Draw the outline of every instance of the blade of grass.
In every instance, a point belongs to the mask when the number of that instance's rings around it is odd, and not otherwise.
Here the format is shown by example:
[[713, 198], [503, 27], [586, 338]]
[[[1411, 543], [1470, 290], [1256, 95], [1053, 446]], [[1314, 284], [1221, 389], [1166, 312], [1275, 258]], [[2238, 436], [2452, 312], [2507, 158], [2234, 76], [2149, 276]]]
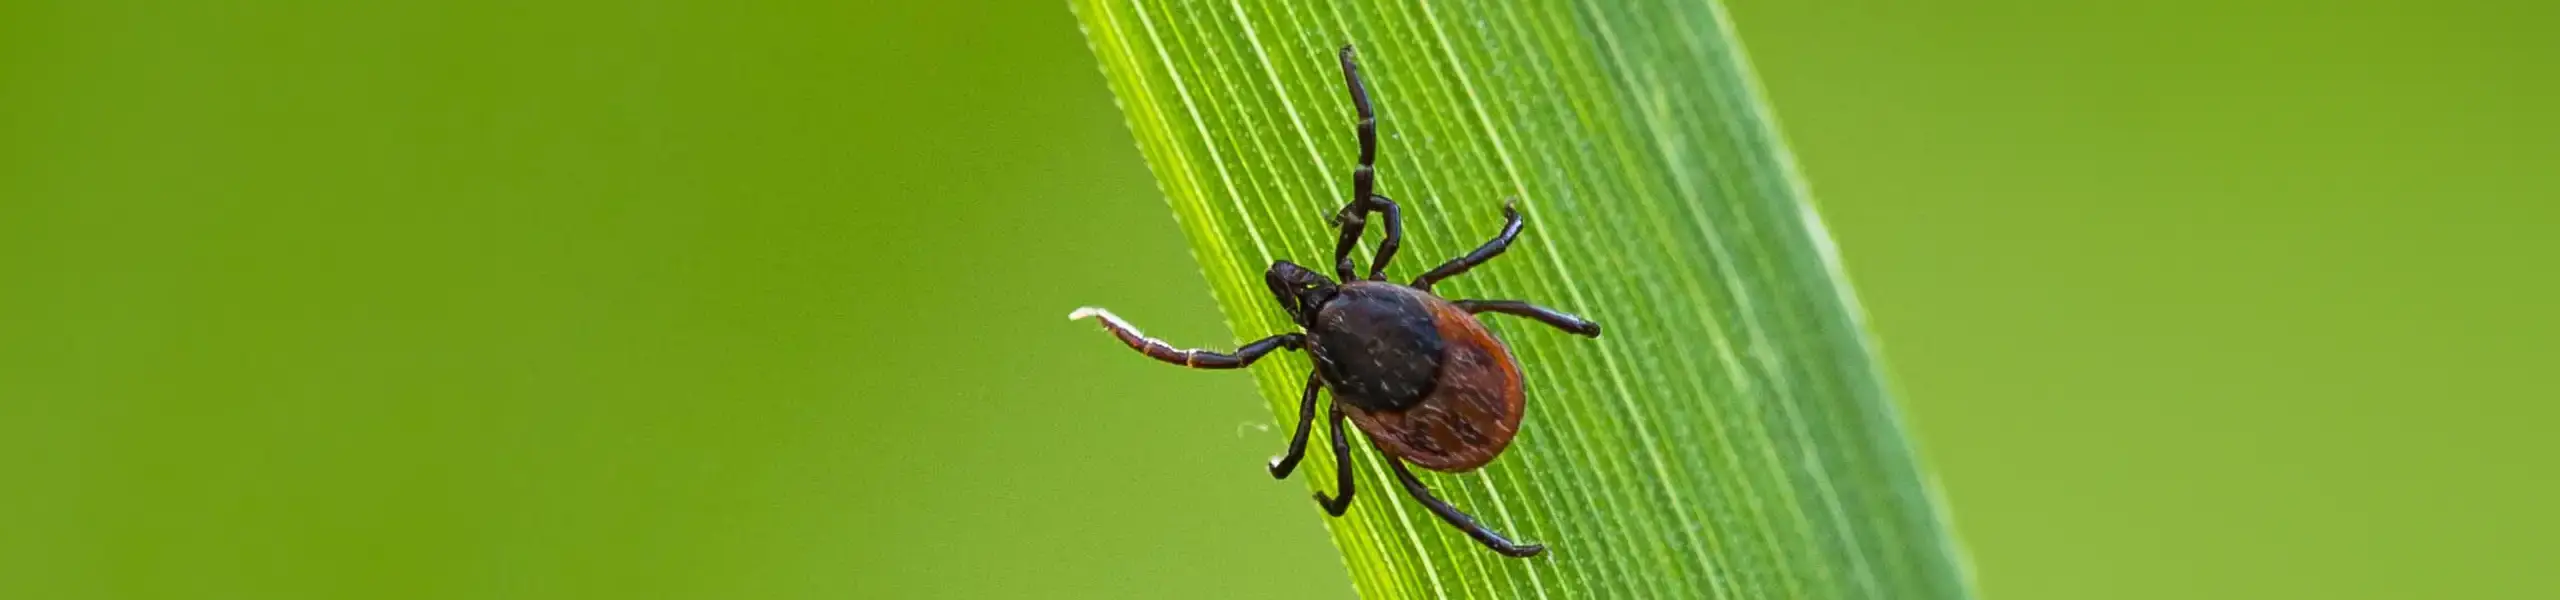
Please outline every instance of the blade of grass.
[[[1854, 300], [1718, 3], [1689, 1], [1470, 2], [1073, 0], [1091, 45], [1239, 340], [1291, 329], [1259, 279], [1272, 260], [1330, 264], [1330, 214], [1345, 201], [1355, 153], [1351, 114], [1333, 58], [1337, 46], [1356, 42], [1380, 115], [1379, 191], [1404, 203], [1407, 236], [1392, 273], [1402, 280], [1477, 245], [1499, 228], [1502, 199], [1518, 196], [1528, 230], [1508, 255], [1438, 288], [1445, 296], [1536, 300], [1604, 322], [1608, 335], [1592, 341], [1501, 316], [1487, 322], [1516, 352], [1531, 383], [1528, 424], [1508, 454], [1479, 472], [1425, 476], [1442, 496], [1513, 537], [1549, 544], [1548, 555], [1524, 560], [1498, 557], [1445, 526], [1401, 494], [1375, 452], [1354, 452], [1361, 497], [1346, 517], [1326, 520], [1359, 592], [1368, 597], [1967, 598], [1970, 577], [1897, 415]], [[1307, 363], [1291, 358], [1265, 362], [1254, 371], [1277, 417], [1290, 426]], [[1300, 471], [1311, 487], [1329, 487], [1335, 467], [1317, 451]]]

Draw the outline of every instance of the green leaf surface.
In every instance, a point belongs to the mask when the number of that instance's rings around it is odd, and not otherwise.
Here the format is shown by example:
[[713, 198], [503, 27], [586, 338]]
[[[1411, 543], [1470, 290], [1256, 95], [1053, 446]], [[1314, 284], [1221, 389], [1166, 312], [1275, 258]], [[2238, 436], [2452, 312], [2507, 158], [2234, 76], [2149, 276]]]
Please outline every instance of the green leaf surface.
[[[1529, 381], [1529, 416], [1515, 445], [1487, 468], [1459, 475], [1422, 471], [1437, 493], [1513, 538], [1547, 544], [1545, 556], [1513, 560], [1485, 550], [1407, 498], [1365, 440], [1354, 441], [1359, 496], [1348, 516], [1330, 520], [1310, 501], [1306, 518], [1326, 519], [1359, 593], [1372, 598], [1966, 598], [1971, 592], [1961, 555], [1899, 419], [1857, 306], [1719, 4], [1699, 1], [1525, 2], [1074, 0], [1090, 44], [1239, 341], [1294, 329], [1260, 279], [1270, 262], [1286, 259], [1330, 272], [1333, 212], [1347, 201], [1356, 153], [1352, 113], [1334, 57], [1337, 47], [1355, 43], [1380, 116], [1379, 192], [1402, 203], [1407, 237], [1389, 276], [1403, 282], [1497, 233], [1505, 198], [1518, 198], [1528, 226], [1509, 254], [1437, 288], [1447, 298], [1524, 299], [1593, 318], [1607, 329], [1596, 341], [1503, 315], [1484, 319], [1515, 353]], [[1293, 424], [1308, 362], [1294, 352], [1251, 369], [1285, 433]], [[1297, 478], [1329, 492], [1334, 471], [1320, 428]]]

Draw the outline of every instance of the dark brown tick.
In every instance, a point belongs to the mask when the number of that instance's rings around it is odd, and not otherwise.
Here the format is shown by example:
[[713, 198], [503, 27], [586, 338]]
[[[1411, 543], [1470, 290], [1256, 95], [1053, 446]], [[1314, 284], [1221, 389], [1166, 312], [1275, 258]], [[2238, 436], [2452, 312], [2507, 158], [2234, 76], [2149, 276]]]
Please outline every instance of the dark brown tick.
[[[1077, 309], [1070, 318], [1100, 317], [1104, 328], [1132, 348], [1156, 360], [1199, 369], [1242, 369], [1274, 349], [1304, 349], [1311, 354], [1315, 368], [1304, 390], [1295, 431], [1285, 454], [1269, 463], [1274, 478], [1286, 478], [1304, 456], [1320, 389], [1330, 390], [1335, 399], [1328, 418], [1338, 477], [1338, 496], [1314, 495], [1330, 515], [1343, 515], [1353, 496], [1353, 485], [1344, 420], [1356, 422], [1411, 496], [1442, 519], [1500, 554], [1523, 558], [1543, 552], [1543, 545], [1515, 543], [1434, 496], [1404, 463], [1444, 472], [1467, 472], [1488, 463], [1511, 445], [1524, 415], [1523, 378], [1511, 354], [1473, 315], [1487, 311], [1527, 317], [1581, 336], [1599, 336], [1599, 325], [1569, 314], [1514, 300], [1446, 300], [1430, 292], [1434, 283], [1456, 276], [1501, 254], [1519, 234], [1523, 221], [1512, 203], [1505, 204], [1506, 225], [1496, 237], [1469, 253], [1432, 269], [1405, 286], [1386, 281], [1382, 273], [1398, 247], [1402, 233], [1397, 203], [1374, 192], [1375, 119], [1350, 46], [1339, 55], [1351, 101], [1358, 114], [1359, 164], [1353, 172], [1353, 198], [1334, 218], [1342, 230], [1335, 249], [1335, 272], [1341, 283], [1287, 261], [1274, 262], [1265, 274], [1269, 290], [1302, 331], [1279, 334], [1250, 343], [1233, 353], [1180, 349], [1142, 334], [1134, 327], [1099, 307]], [[1372, 211], [1383, 215], [1384, 235], [1365, 279], [1356, 279], [1351, 257]]]

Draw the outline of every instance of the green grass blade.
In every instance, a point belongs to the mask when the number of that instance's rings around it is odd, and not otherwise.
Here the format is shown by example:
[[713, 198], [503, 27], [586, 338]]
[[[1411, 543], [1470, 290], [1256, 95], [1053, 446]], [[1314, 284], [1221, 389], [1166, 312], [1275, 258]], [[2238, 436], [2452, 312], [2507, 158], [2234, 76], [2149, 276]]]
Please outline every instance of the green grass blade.
[[[1356, 148], [1334, 49], [1356, 42], [1381, 120], [1379, 191], [1403, 203], [1408, 237], [1390, 276], [1405, 280], [1496, 233], [1504, 198], [1517, 197], [1529, 223], [1518, 245], [1502, 258], [1439, 287], [1444, 296], [1533, 300], [1603, 322], [1608, 334], [1593, 341], [1506, 316], [1486, 319], [1518, 355], [1530, 380], [1530, 413], [1519, 441], [1491, 466], [1473, 473], [1425, 475], [1439, 494], [1514, 538], [1548, 544], [1548, 555], [1524, 560], [1499, 557], [1438, 522], [1400, 492], [1375, 452], [1355, 451], [1360, 497], [1347, 517], [1327, 520], [1359, 593], [1378, 598], [1966, 598], [1969, 577], [1896, 413], [1853, 299], [1719, 5], [1691, 0], [1516, 2], [1074, 0], [1091, 45], [1236, 334], [1245, 340], [1292, 328], [1259, 279], [1270, 261], [1286, 259], [1330, 271], [1330, 214], [1346, 201]], [[1308, 364], [1295, 355], [1252, 370], [1286, 432]], [[1298, 475], [1316, 489], [1329, 488], [1335, 465], [1318, 450]]]

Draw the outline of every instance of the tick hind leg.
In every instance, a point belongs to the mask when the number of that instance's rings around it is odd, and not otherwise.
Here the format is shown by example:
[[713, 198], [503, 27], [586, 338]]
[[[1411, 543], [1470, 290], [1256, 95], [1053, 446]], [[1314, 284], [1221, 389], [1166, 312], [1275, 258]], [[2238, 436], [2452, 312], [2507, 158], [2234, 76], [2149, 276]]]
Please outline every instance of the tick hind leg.
[[1513, 557], [1528, 557], [1537, 555], [1545, 549], [1542, 545], [1517, 543], [1489, 529], [1471, 517], [1433, 495], [1430, 491], [1400, 459], [1389, 456], [1387, 461], [1397, 478], [1408, 493], [1441, 519], [1498, 553]]
[[1488, 312], [1501, 313], [1530, 318], [1571, 333], [1588, 337], [1599, 337], [1601, 330], [1600, 325], [1577, 316], [1526, 302], [1510, 300], [1460, 300], [1452, 303], [1472, 314]]
[[1436, 267], [1414, 280], [1411, 287], [1428, 291], [1437, 282], [1460, 274], [1491, 259], [1505, 251], [1515, 241], [1523, 226], [1523, 221], [1516, 208], [1516, 200], [1506, 200], [1503, 208], [1506, 224], [1498, 235], [1467, 254]]
[[1248, 366], [1269, 352], [1280, 349], [1299, 349], [1304, 347], [1304, 334], [1290, 333], [1272, 336], [1247, 344], [1231, 354], [1197, 349], [1178, 349], [1160, 340], [1144, 336], [1139, 330], [1106, 310], [1086, 306], [1071, 313], [1070, 319], [1099, 317], [1104, 328], [1132, 349], [1157, 360], [1186, 367], [1204, 369], [1234, 369]]
[[1384, 237], [1372, 262], [1369, 279], [1381, 280], [1383, 270], [1399, 246], [1402, 232], [1398, 207], [1391, 199], [1375, 194], [1376, 120], [1364, 83], [1358, 72], [1353, 47], [1344, 46], [1339, 57], [1350, 99], [1358, 115], [1356, 126], [1359, 160], [1353, 174], [1353, 191], [1351, 199], [1335, 216], [1341, 231], [1335, 254], [1338, 281], [1355, 281], [1355, 271], [1350, 254], [1366, 226], [1368, 212], [1384, 213]]

